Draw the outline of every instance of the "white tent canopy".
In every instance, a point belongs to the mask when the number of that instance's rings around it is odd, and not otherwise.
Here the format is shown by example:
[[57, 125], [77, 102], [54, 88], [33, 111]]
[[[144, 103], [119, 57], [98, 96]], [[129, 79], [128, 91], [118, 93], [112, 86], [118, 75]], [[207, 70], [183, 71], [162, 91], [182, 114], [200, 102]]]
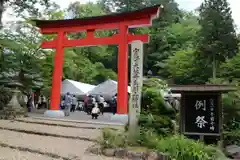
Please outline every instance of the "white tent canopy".
[[[88, 92], [88, 94], [95, 95], [103, 95], [105, 97], [110, 97], [114, 96], [117, 92], [118, 85], [116, 81], [110, 80], [108, 80], [98, 85], [92, 90]], [[131, 89], [128, 85], [128, 93], [130, 93]]]
[[95, 87], [96, 87], [95, 85], [91, 85], [86, 83], [83, 83], [67, 79], [62, 82], [61, 94], [63, 95], [67, 93], [68, 91], [70, 94], [79, 95], [84, 95]]

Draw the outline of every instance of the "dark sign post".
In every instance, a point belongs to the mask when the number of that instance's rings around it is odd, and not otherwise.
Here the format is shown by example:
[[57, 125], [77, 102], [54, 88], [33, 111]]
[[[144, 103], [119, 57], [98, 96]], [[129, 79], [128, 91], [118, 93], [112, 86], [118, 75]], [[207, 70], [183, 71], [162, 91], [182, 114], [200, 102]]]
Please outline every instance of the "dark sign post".
[[181, 97], [180, 120], [180, 128], [181, 134], [188, 136], [199, 136], [200, 140], [204, 140], [204, 136], [216, 136], [221, 137], [222, 133], [222, 123], [223, 119], [222, 108], [222, 93], [235, 90], [233, 87], [224, 85], [183, 85], [185, 86], [177, 85], [173, 85], [169, 87], [173, 93], [181, 93]]
[[202, 94], [196, 93], [194, 94], [185, 94], [184, 99], [184, 104], [185, 102], [184, 109], [184, 114], [185, 112], [184, 118], [185, 122], [183, 125], [183, 133], [187, 135], [187, 134], [192, 135], [220, 135], [220, 131], [221, 125], [220, 120], [221, 122], [221, 106], [219, 102], [220, 97], [222, 96], [218, 94], [208, 94], [210, 93]]

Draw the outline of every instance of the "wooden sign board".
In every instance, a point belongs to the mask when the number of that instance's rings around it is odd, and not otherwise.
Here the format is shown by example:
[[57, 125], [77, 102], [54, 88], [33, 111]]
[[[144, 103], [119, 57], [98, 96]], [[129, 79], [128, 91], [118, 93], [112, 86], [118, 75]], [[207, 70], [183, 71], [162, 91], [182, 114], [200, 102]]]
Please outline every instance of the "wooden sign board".
[[221, 135], [222, 117], [221, 95], [221, 93], [206, 93], [202, 92], [204, 93], [186, 93], [182, 94], [182, 102], [181, 115], [182, 123], [181, 127], [182, 129], [182, 133], [185, 135], [200, 135], [219, 136]]

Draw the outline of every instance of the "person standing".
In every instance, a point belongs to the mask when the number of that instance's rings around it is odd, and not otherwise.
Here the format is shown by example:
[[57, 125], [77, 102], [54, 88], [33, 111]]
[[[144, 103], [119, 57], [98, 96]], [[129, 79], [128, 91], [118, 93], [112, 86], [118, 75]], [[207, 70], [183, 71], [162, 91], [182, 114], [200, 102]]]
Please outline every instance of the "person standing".
[[71, 108], [70, 112], [75, 112], [75, 111], [77, 104], [77, 99], [75, 95], [73, 95], [72, 100]]
[[111, 104], [112, 108], [112, 111], [114, 115], [116, 114], [117, 110], [117, 95], [116, 95], [112, 97], [112, 106]]
[[99, 97], [99, 107], [100, 111], [102, 114], [103, 116], [104, 110], [104, 104], [105, 100], [103, 96], [101, 94]]
[[87, 93], [84, 98], [84, 102], [83, 109], [84, 107], [84, 112], [87, 112], [88, 104], [89, 95]]
[[65, 116], [69, 116], [70, 115], [70, 111], [71, 103], [72, 99], [70, 94], [68, 91], [64, 98], [65, 99], [64, 102], [65, 110], [64, 108]]
[[87, 106], [87, 114], [89, 114], [90, 116], [92, 109], [93, 109], [96, 102], [95, 98], [91, 95], [90, 94], [88, 99]]
[[46, 97], [43, 95], [41, 95], [41, 105], [45, 110], [47, 107]]
[[31, 112], [33, 108], [33, 98], [31, 94], [29, 94], [28, 97], [27, 104], [28, 112]]
[[65, 105], [64, 107], [65, 101], [64, 103], [64, 98], [62, 98], [60, 106], [62, 111], [63, 109], [64, 111]]

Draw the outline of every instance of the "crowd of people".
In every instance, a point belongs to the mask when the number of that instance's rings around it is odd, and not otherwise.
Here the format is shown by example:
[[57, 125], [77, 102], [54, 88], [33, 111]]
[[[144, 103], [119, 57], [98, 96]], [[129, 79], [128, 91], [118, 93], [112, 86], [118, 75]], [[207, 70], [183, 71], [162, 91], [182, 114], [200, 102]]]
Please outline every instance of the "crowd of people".
[[36, 100], [36, 98], [34, 94], [27, 94], [29, 95], [25, 95], [23, 98], [24, 103], [27, 105], [28, 112], [31, 112], [33, 108], [40, 109], [47, 109], [47, 105], [48, 106], [46, 97], [44, 95], [40, 95], [38, 98], [38, 100]]
[[[114, 114], [117, 112], [117, 94], [114, 95], [111, 100], [106, 101], [103, 95], [87, 95], [85, 96], [83, 101], [80, 100], [78, 96], [77, 98], [76, 95], [70, 94], [68, 91], [62, 98], [62, 100], [60, 106], [61, 110], [64, 110], [65, 116], [69, 116], [71, 112], [75, 112], [77, 110], [86, 112], [88, 115], [92, 116], [92, 119], [96, 119], [98, 118], [100, 114], [104, 115], [104, 112], [110, 112]], [[31, 112], [33, 108], [40, 109], [47, 109], [48, 107], [48, 101], [44, 95], [40, 95], [36, 102], [34, 104], [34, 94], [30, 94], [24, 98], [24, 101], [26, 105], [27, 103], [28, 112]], [[164, 97], [164, 98], [166, 105], [174, 107], [175, 110], [179, 110], [180, 102], [178, 98], [170, 96], [169, 96]]]
[[[87, 114], [92, 116], [92, 119], [96, 119], [98, 118], [100, 114], [104, 115], [104, 109], [107, 105], [107, 103], [102, 95], [95, 95], [97, 96], [90, 95], [86, 95], [83, 102], [79, 101], [75, 95], [71, 95], [69, 92], [65, 95], [63, 96], [60, 107], [61, 107], [62, 110], [64, 110], [66, 116], [69, 116], [71, 112], [76, 112], [74, 111], [78, 109], [78, 110], [86, 112]], [[112, 108], [111, 111], [114, 115], [116, 113], [117, 103], [117, 95], [114, 95], [110, 103], [110, 107], [108, 108]]]

